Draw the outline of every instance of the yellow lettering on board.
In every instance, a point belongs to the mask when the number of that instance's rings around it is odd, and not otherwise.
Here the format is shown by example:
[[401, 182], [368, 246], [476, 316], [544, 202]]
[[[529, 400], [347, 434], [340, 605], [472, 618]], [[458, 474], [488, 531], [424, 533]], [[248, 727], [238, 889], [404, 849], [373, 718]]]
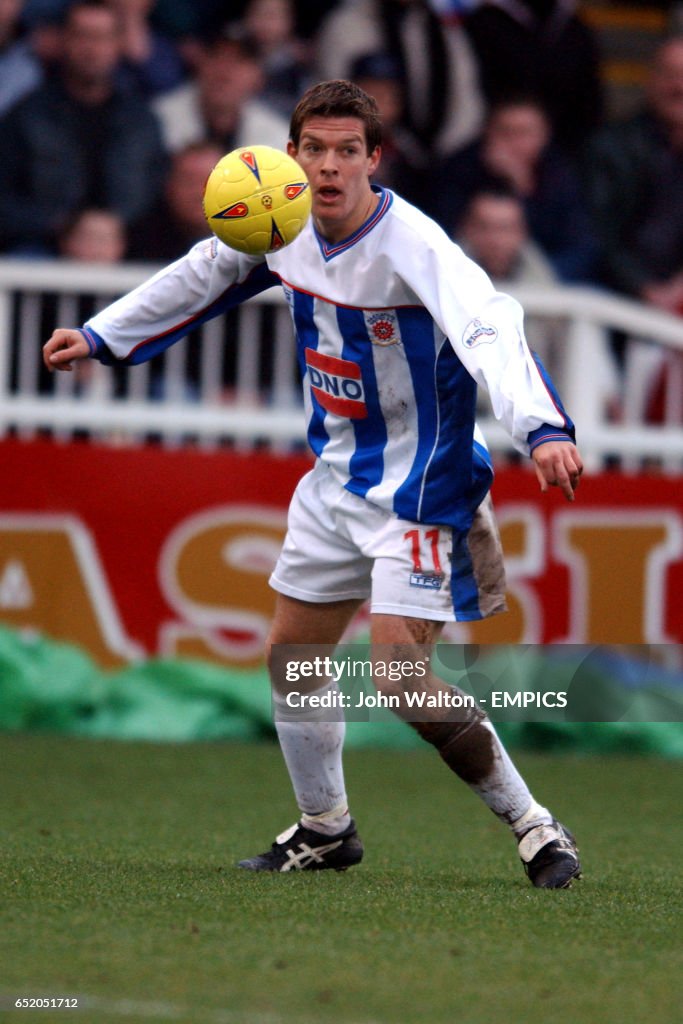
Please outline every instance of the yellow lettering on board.
[[666, 611], [666, 568], [680, 555], [683, 548], [683, 527], [676, 513], [666, 509], [623, 512], [617, 509], [597, 512], [581, 512], [561, 513], [556, 520], [556, 556], [570, 568], [570, 634], [566, 642], [609, 644], [667, 643], [663, 625]]
[[247, 667], [262, 664], [265, 641], [274, 609], [275, 593], [267, 584], [286, 533], [286, 514], [257, 507], [231, 506], [201, 512], [184, 521], [168, 539], [161, 556], [160, 581], [163, 593], [177, 615], [177, 620], [163, 625], [160, 640], [161, 652], [170, 655], [206, 658]]
[[34, 629], [55, 639], [72, 643], [84, 648], [101, 667], [114, 667], [141, 655], [139, 647], [125, 636], [93, 539], [84, 524], [76, 517], [17, 513], [0, 515], [0, 620], [10, 627]]

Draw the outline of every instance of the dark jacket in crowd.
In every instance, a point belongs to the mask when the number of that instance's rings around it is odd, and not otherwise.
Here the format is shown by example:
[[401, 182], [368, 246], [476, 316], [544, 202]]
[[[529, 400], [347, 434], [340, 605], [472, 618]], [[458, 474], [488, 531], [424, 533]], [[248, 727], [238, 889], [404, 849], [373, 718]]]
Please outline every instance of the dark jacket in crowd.
[[4, 251], [39, 251], [50, 244], [64, 222], [73, 211], [87, 206], [106, 207], [119, 214], [128, 223], [149, 208], [159, 195], [166, 168], [166, 160], [157, 119], [138, 96], [116, 93], [104, 104], [94, 107], [82, 106], [69, 96], [59, 80], [48, 80], [9, 111], [0, 123], [0, 248]]
[[545, 106], [551, 120], [555, 141], [568, 152], [576, 153], [584, 146], [587, 135], [601, 122], [603, 103], [599, 52], [593, 32], [574, 14], [575, 0], [487, 0], [466, 17], [465, 27], [477, 55], [482, 89], [488, 102], [492, 105], [515, 94], [532, 96]]
[[683, 269], [683, 152], [672, 149], [661, 126], [649, 112], [642, 112], [625, 121], [604, 127], [593, 139], [589, 147], [586, 162], [586, 180], [595, 224], [600, 238], [602, 278], [608, 286], [621, 292], [637, 295], [645, 284], [665, 280]]
[[[597, 247], [596, 234], [589, 216], [588, 205], [583, 196], [581, 181], [572, 164], [557, 150], [550, 146], [541, 157], [537, 174], [536, 188], [531, 195], [519, 197], [524, 207], [530, 236], [547, 257], [559, 279], [566, 282], [585, 282], [593, 279]], [[488, 170], [482, 156], [483, 142], [479, 140], [461, 151], [443, 165], [436, 191], [439, 207], [434, 212], [436, 218], [449, 234], [455, 233], [474, 194], [485, 188], [510, 188], [509, 184]]]

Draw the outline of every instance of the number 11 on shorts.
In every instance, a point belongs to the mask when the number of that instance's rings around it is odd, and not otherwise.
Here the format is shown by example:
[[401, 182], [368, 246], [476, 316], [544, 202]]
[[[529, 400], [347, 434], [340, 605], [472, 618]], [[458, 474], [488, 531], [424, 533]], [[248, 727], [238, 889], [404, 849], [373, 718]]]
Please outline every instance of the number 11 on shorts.
[[[443, 575], [438, 547], [439, 543], [439, 528], [434, 528], [424, 531], [424, 537], [420, 536], [423, 532], [417, 528], [406, 531], [403, 539], [410, 542], [414, 573], [422, 573]], [[432, 565], [424, 565], [422, 557], [423, 546], [427, 547]]]

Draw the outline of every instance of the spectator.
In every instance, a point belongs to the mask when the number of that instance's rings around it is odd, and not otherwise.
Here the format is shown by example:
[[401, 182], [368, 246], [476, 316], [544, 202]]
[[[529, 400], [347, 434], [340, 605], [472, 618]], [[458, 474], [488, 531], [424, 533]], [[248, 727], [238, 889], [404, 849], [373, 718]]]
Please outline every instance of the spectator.
[[[158, 204], [146, 215], [131, 227], [128, 257], [132, 260], [166, 263], [184, 256], [194, 243], [208, 236], [210, 232], [203, 211], [203, 193], [208, 175], [224, 154], [222, 149], [211, 142], [197, 142], [172, 154], [169, 174]], [[197, 402], [201, 395], [201, 365], [204, 340], [198, 330], [190, 335], [191, 341], [184, 353], [183, 365], [168, 387], [168, 370], [164, 370], [164, 358], [160, 357], [151, 363], [150, 396], [158, 400], [173, 394], [186, 401]], [[229, 314], [224, 329], [227, 354], [224, 358], [225, 376], [234, 384], [235, 352], [228, 335], [235, 329], [234, 315]], [[221, 379], [213, 381], [216, 401], [228, 382]]]
[[[78, 211], [69, 218], [58, 238], [58, 253], [64, 260], [107, 265], [120, 263], [126, 255], [127, 243], [127, 230], [120, 216], [110, 210], [93, 207]], [[101, 371], [101, 366], [75, 366], [75, 373], [71, 385], [73, 395], [91, 400], [107, 399], [115, 395], [122, 396], [129, 393], [126, 368], [118, 366], [112, 368], [113, 374], [109, 380]], [[95, 434], [91, 432], [73, 435], [94, 438], [110, 445], [126, 443], [126, 437], [124, 432], [107, 431]], [[98, 307], [100, 301], [96, 294], [88, 293], [77, 296], [79, 316], [92, 314]], [[54, 312], [58, 315], [59, 303]], [[49, 312], [49, 303], [44, 308]]]
[[0, 234], [5, 252], [49, 252], [62, 226], [75, 210], [90, 206], [104, 206], [120, 215], [126, 224], [143, 213], [157, 196], [164, 172], [164, 155], [157, 120], [137, 97], [120, 95], [113, 83], [120, 55], [120, 38], [114, 11], [94, 0], [78, 0], [67, 12], [62, 34], [62, 53], [56, 75], [23, 99], [0, 121]]
[[[501, 290], [516, 286], [552, 287], [558, 281], [550, 263], [530, 237], [523, 203], [511, 189], [492, 187], [475, 192], [470, 199], [461, 222], [456, 228], [455, 239], [469, 256], [483, 268]], [[537, 352], [562, 392], [561, 348], [565, 338], [565, 331], [555, 320], [529, 318], [524, 325], [529, 346]]]
[[312, 82], [311, 60], [307, 45], [295, 33], [295, 6], [292, 0], [248, 0], [242, 22], [247, 35], [253, 45], [265, 76], [265, 83], [260, 97], [288, 121], [292, 110], [299, 98]]
[[175, 153], [172, 158], [170, 172], [165, 185], [162, 198], [157, 206], [131, 228], [129, 253], [130, 259], [149, 260], [167, 262], [183, 256], [192, 245], [210, 233], [204, 214], [202, 201], [205, 184], [210, 172], [223, 155], [222, 150], [213, 143], [195, 143]]
[[552, 143], [550, 122], [542, 107], [533, 99], [521, 97], [502, 101], [490, 111], [482, 138], [449, 160], [435, 191], [439, 205], [438, 219], [447, 230], [459, 221], [470, 198], [483, 182], [502, 184], [511, 189], [523, 202], [531, 236], [550, 261], [558, 277], [564, 281], [589, 280], [594, 272], [596, 245], [579, 176], [572, 165]]
[[108, 5], [117, 13], [122, 31], [122, 61], [118, 76], [118, 82], [124, 88], [132, 89], [148, 97], [165, 92], [181, 83], [186, 76], [185, 68], [177, 46], [171, 39], [153, 28], [150, 23], [150, 15], [156, 0], [107, 0]]
[[431, 8], [428, 0], [344, 0], [324, 19], [317, 37], [319, 74], [321, 78], [351, 78], [353, 61], [361, 56], [380, 51], [391, 52], [399, 62], [405, 83], [405, 104], [402, 126], [425, 153], [427, 161], [447, 156], [474, 139], [481, 128], [484, 106], [477, 79], [476, 62], [466, 35], [456, 23], [444, 24]]
[[428, 174], [428, 163], [425, 152], [402, 126], [402, 120], [405, 103], [405, 85], [398, 61], [389, 53], [377, 53], [362, 56], [353, 63], [351, 76], [352, 80], [376, 100], [383, 127], [382, 157], [379, 167], [372, 180], [397, 192], [404, 198], [424, 209], [429, 205], [430, 197], [426, 190], [430, 181]]
[[464, 216], [455, 233], [456, 239], [470, 257], [483, 268], [492, 279], [502, 285], [554, 285], [557, 279], [550, 263], [530, 238], [523, 204], [512, 190], [491, 188], [474, 193], [466, 208]]
[[[173, 39], [180, 41], [190, 41], [196, 39], [217, 27], [225, 20], [225, 0], [157, 0], [152, 16], [152, 21], [156, 28]], [[232, 0], [231, 7], [235, 9], [235, 2]]]
[[[480, 189], [472, 195], [456, 234], [456, 239], [470, 257], [482, 267], [502, 290], [525, 286], [543, 290], [560, 283], [549, 261], [530, 237], [523, 202], [510, 188], [493, 186]], [[530, 346], [539, 356], [562, 394], [564, 390], [568, 339], [566, 322], [562, 318], [530, 315], [525, 318], [525, 333]], [[590, 371], [600, 384], [601, 399], [606, 415], [613, 417], [618, 408], [620, 389], [619, 370], [607, 346], [596, 345]]]
[[575, 13], [577, 0], [485, 0], [465, 19], [465, 27], [477, 55], [482, 88], [489, 104], [497, 104], [511, 94], [527, 93], [543, 103], [549, 114], [556, 143], [569, 153], [576, 154], [584, 144], [587, 135], [600, 123], [603, 101], [598, 48], [594, 35]]
[[683, 33], [665, 41], [656, 51], [642, 109], [627, 120], [604, 127], [593, 138], [587, 153], [586, 171], [594, 218], [600, 237], [602, 279], [607, 286], [670, 312], [683, 312]]
[[[115, 213], [106, 209], [91, 207], [74, 211], [66, 220], [56, 239], [55, 248], [50, 254], [64, 261], [75, 261], [91, 264], [117, 264], [124, 258], [126, 246], [126, 229], [120, 217]], [[112, 388], [121, 393], [126, 371], [118, 367], [114, 367], [114, 376], [110, 381], [99, 371], [99, 367], [79, 366], [66, 382], [57, 388], [80, 397], [97, 398], [100, 394], [109, 395]], [[52, 328], [63, 314], [63, 296], [56, 294], [43, 295], [41, 306], [42, 319], [46, 329]], [[66, 297], [76, 317], [89, 316], [95, 312], [101, 302], [93, 292], [82, 292]], [[54, 381], [45, 373], [41, 373], [39, 387], [42, 394], [55, 393]], [[15, 337], [14, 344], [17, 349], [20, 344], [20, 337]]]
[[38, 86], [42, 80], [42, 66], [32, 49], [29, 39], [22, 33], [21, 16], [23, 4], [22, 0], [0, 0], [0, 117], [25, 95]]
[[288, 122], [258, 97], [264, 85], [264, 76], [254, 49], [245, 36], [231, 29], [210, 40], [204, 47], [195, 80], [182, 85], [155, 100], [153, 106], [161, 121], [166, 146], [172, 153], [198, 141], [213, 141], [225, 153], [239, 146], [258, 144], [271, 145], [284, 150], [288, 137]]
[[77, 212], [65, 223], [58, 240], [58, 253], [65, 258], [90, 263], [118, 263], [124, 258], [127, 244], [126, 228], [120, 216], [112, 211], [96, 208], [88, 208]]
[[[601, 244], [601, 280], [609, 287], [667, 312], [683, 316], [683, 34], [678, 34], [660, 44], [654, 56], [642, 109], [627, 120], [604, 127], [595, 135], [587, 151], [586, 170], [593, 212]], [[624, 364], [624, 418], [629, 422], [660, 421], [668, 408], [667, 418], [680, 421], [680, 354], [666, 351], [642, 341], [626, 338], [619, 332], [613, 338], [614, 351]]]

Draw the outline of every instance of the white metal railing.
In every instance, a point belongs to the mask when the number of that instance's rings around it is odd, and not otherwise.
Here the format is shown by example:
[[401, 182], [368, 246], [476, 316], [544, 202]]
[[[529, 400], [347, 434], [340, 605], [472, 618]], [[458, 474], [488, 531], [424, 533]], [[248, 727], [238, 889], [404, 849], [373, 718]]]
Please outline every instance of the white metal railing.
[[[159, 436], [171, 440], [190, 434], [208, 442], [225, 437], [248, 443], [257, 438], [278, 445], [305, 440], [295, 350], [288, 310], [279, 289], [270, 289], [222, 319], [212, 321], [196, 331], [191, 343], [181, 341], [152, 363], [128, 369], [86, 364], [75, 373], [47, 375], [41, 368], [41, 346], [53, 327], [79, 324], [85, 316], [140, 283], [157, 268], [137, 263], [101, 266], [55, 261], [0, 260], [0, 436], [11, 428], [25, 435], [44, 428], [66, 438], [78, 430], [97, 435]], [[578, 287], [508, 289], [524, 306], [530, 335], [550, 338], [549, 362], [568, 409], [579, 426], [582, 451], [596, 465], [608, 454], [628, 459], [657, 458], [673, 469], [683, 469], [683, 425], [681, 421], [681, 367], [683, 363], [683, 320], [597, 289]], [[642, 404], [632, 398], [642, 387], [642, 358], [617, 370], [608, 341], [610, 330], [620, 330], [631, 339], [629, 351], [648, 352], [673, 364], [664, 424], [644, 424]], [[509, 438], [486, 412], [479, 418], [488, 443], [495, 450], [510, 449]], [[606, 410], [618, 398], [626, 413], [621, 423], [611, 422]]]

